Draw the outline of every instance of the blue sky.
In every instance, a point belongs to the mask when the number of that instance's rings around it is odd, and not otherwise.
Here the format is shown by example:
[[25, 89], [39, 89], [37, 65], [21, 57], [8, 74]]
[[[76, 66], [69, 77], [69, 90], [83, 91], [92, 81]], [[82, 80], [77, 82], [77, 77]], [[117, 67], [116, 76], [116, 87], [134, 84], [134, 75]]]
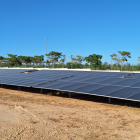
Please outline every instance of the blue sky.
[[103, 56], [102, 62], [106, 62], [111, 63], [110, 54], [115, 53], [118, 51], [127, 51], [131, 52], [131, 58], [128, 62], [132, 64], [137, 64], [138, 56], [140, 56], [140, 0], [0, 0], [0, 55], [7, 57], [7, 53], [13, 54], [31, 56], [37, 55], [41, 55], [45, 54], [46, 50], [46, 38], [50, 38], [47, 41], [47, 52], [54, 51], [61, 52], [67, 56], [67, 62], [70, 61], [70, 55], [73, 54], [74, 56], [78, 55], [85, 56], [83, 57], [93, 54], [99, 54]]

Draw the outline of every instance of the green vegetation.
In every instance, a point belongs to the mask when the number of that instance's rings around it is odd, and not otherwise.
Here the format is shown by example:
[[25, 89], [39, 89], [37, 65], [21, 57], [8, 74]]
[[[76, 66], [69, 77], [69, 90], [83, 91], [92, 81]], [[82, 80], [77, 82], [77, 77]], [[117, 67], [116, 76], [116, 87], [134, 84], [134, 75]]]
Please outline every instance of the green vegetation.
[[121, 66], [121, 70], [122, 72], [122, 67], [125, 61], [128, 61], [127, 58], [131, 58], [130, 53], [131, 52], [121, 51], [123, 52], [119, 51], [118, 50], [119, 55], [118, 55], [114, 53], [111, 55], [109, 55], [113, 58], [110, 58], [116, 62], [116, 64], [120, 64]]
[[[38, 68], [60, 68], [77, 69], [77, 68], [81, 69], [85, 68], [89, 68], [93, 70], [111, 70], [136, 71], [140, 71], [140, 64], [134, 65], [129, 64], [131, 63], [124, 63], [128, 61], [128, 58], [131, 58], [130, 53], [131, 52], [122, 51], [118, 51], [118, 54], [112, 53], [114, 54], [110, 55], [111, 59], [115, 62], [112, 64], [108, 64], [107, 62], [103, 63], [102, 62], [102, 55], [94, 54], [84, 57], [79, 55], [75, 56], [71, 55], [71, 61], [66, 63], [66, 55], [65, 55], [60, 52], [51, 51], [49, 54], [45, 54], [45, 55], [47, 59], [45, 62], [44, 57], [44, 55], [39, 55], [41, 56], [36, 55], [32, 57], [33, 56], [19, 56], [11, 54], [7, 54], [8, 56], [8, 58], [4, 58], [3, 56], [0, 56], [0, 67], [16, 67], [25, 68], [29, 67]], [[138, 61], [140, 61], [140, 57], [138, 57]], [[84, 64], [82, 63], [83, 61], [84, 63]]]
[[53, 67], [54, 69], [54, 65], [59, 62], [58, 59], [59, 61], [59, 57], [60, 59], [62, 55], [63, 54], [58, 52], [52, 51], [48, 54], [45, 54], [47, 57], [49, 61], [49, 62], [53, 64]]
[[86, 56], [84, 60], [89, 63], [90, 63], [90, 65], [95, 67], [95, 70], [97, 65], [97, 67], [101, 66], [102, 62], [101, 63], [102, 55], [98, 55], [94, 54], [93, 55], [89, 55], [87, 58]]

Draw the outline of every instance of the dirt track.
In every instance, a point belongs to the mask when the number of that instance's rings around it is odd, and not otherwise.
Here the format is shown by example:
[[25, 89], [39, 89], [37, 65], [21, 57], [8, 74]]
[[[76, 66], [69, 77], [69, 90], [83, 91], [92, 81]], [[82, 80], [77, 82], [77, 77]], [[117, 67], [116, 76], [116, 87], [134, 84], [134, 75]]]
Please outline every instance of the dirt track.
[[86, 101], [70, 98], [72, 99], [46, 95], [32, 93], [13, 90], [4, 89], [0, 88], [0, 140], [140, 140], [140, 109], [130, 107], [100, 103], [90, 101]]

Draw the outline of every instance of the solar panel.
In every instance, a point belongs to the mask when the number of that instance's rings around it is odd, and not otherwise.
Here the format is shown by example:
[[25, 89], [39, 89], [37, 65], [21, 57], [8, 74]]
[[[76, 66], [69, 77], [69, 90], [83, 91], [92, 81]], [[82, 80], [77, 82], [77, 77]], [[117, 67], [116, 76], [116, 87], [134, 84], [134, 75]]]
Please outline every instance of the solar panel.
[[74, 76], [67, 78], [66, 78], [62, 80], [69, 81], [74, 81], [82, 77], [80, 76]]
[[17, 78], [8, 78], [10, 79], [6, 78], [7, 79], [4, 78], [0, 80], [1, 85], [2, 83], [5, 84], [3, 83], [7, 84], [9, 82], [13, 81], [17, 81]]
[[140, 73], [133, 73], [126, 78], [136, 78], [140, 77]]
[[126, 80], [123, 78], [111, 78], [100, 82], [97, 83], [104, 84], [109, 84], [109, 85], [122, 81]]
[[89, 84], [89, 85], [78, 88], [74, 90], [75, 92], [88, 93], [90, 91], [92, 91], [98, 89], [102, 87], [104, 87], [104, 85], [93, 84]]
[[70, 91], [74, 91], [74, 90], [84, 86], [89, 85], [88, 83], [75, 83], [69, 86], [62, 87], [61, 90]]
[[[92, 79], [92, 77], [84, 76], [77, 78], [70, 81], [74, 81], [81, 82], [87, 80]], [[68, 78], [67, 80], [69, 80]]]
[[124, 76], [126, 76], [130, 73], [117, 73], [119, 74], [115, 75], [115, 77], [119, 77], [120, 78]]
[[140, 101], [140, 91], [139, 93], [129, 96], [127, 99], [136, 101]]
[[[102, 96], [111, 98], [115, 98], [131, 100], [140, 100], [140, 73], [138, 74], [127, 73], [121, 72], [110, 72], [84, 71], [56, 70], [42, 70], [36, 71], [29, 73], [23, 73], [21, 72], [29, 71], [29, 69], [14, 69], [16, 70], [10, 69], [0, 69], [0, 83], [2, 84], [6, 84], [20, 86], [27, 86], [36, 88], [40, 88], [57, 90], [71, 92], [87, 94], [94, 95]], [[125, 78], [120, 78], [123, 77]]]
[[140, 88], [140, 82], [132, 85], [130, 86], [135, 87]]
[[31, 81], [33, 82], [29, 81], [31, 82], [23, 82], [18, 85], [21, 86], [27, 86], [25, 87], [29, 86], [27, 87], [33, 87], [34, 86], [42, 83], [42, 84], [47, 82], [49, 81]]
[[111, 85], [114, 85], [126, 86], [130, 86], [140, 82], [140, 80], [134, 79], [125, 79], [125, 80], [118, 82], [114, 84]]
[[132, 95], [140, 92], [140, 88], [134, 88], [126, 87], [128, 88], [124, 88], [119, 90], [106, 95], [106, 96], [114, 98], [122, 98], [120, 99], [124, 98], [123, 99], [128, 97]]
[[104, 86], [104, 87], [94, 90], [87, 92], [87, 93], [95, 95], [106, 95], [115, 91], [117, 91], [123, 88], [124, 87], [114, 86]]
[[30, 87], [34, 85], [38, 85], [39, 84], [49, 82], [45, 80], [38, 80], [30, 81], [26, 80], [24, 81], [25, 80], [22, 81], [10, 82], [6, 84], [12, 85], [25, 86], [29, 86]]
[[[63, 82], [61, 83], [56, 83], [55, 85], [51, 85], [47, 84], [44, 86], [44, 88], [49, 89], [55, 89], [56, 90], [57, 89], [58, 90], [62, 88], [62, 87], [69, 86], [75, 84], [74, 82]], [[36, 87], [37, 87], [37, 86], [36, 85]]]
[[51, 81], [53, 82], [49, 82], [44, 84], [40, 84], [34, 87], [39, 88], [47, 88], [45, 87], [50, 86], [58, 84], [63, 83], [63, 81]]
[[89, 80], [85, 80], [85, 82], [83, 79], [83, 82], [92, 83], [96, 83], [109, 79], [108, 77], [96, 77]]

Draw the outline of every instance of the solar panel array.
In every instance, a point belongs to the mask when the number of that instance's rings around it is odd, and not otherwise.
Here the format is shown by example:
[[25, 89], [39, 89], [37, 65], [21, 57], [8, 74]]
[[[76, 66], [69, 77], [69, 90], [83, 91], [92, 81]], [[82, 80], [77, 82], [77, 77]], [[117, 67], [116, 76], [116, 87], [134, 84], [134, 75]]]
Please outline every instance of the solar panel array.
[[85, 71], [79, 71], [59, 70], [41, 70], [28, 73], [23, 73], [30, 70], [26, 69], [0, 69], [0, 84], [14, 85], [18, 86], [31, 87], [45, 89], [49, 89], [62, 91], [71, 92], [77, 93], [94, 95], [107, 97], [112, 98], [116, 98], [123, 99], [127, 100], [140, 101], [140, 75], [139, 73], [133, 74], [134, 73], [116, 72], [105, 72]]

